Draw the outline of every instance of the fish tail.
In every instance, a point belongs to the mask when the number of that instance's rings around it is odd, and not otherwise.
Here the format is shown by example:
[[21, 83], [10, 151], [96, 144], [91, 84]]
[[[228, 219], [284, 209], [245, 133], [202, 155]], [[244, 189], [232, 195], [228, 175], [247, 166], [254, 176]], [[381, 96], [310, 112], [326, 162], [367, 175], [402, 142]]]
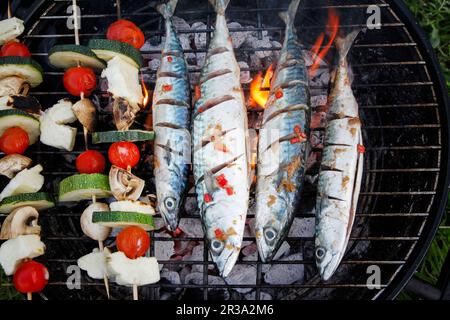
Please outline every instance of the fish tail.
[[224, 15], [225, 12], [230, 0], [209, 0], [209, 1], [214, 8], [217, 14]]
[[175, 11], [176, 5], [177, 7], [178, 0], [169, 0], [167, 3], [159, 4], [156, 8], [159, 13], [166, 19], [169, 19], [173, 17]]
[[338, 51], [340, 59], [344, 59], [347, 55], [360, 31], [361, 30], [354, 30], [344, 37], [340, 37], [340, 36], [336, 37], [335, 43], [337, 51]]
[[292, 0], [289, 6], [287, 11], [281, 12], [279, 14], [280, 18], [287, 24], [285, 25], [293, 25], [298, 8], [301, 0]]

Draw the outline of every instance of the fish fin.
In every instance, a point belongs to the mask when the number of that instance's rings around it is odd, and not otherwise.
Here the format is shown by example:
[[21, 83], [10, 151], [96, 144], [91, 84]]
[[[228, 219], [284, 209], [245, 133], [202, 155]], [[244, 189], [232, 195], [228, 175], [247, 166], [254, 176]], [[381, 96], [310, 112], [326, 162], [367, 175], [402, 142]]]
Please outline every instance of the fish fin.
[[214, 175], [211, 170], [209, 170], [205, 172], [204, 177], [205, 185], [206, 189], [209, 194], [212, 194], [217, 190], [216, 181], [214, 177]]
[[223, 15], [230, 1], [231, 0], [209, 0], [209, 1], [214, 8], [214, 9], [218, 15], [219, 14]]
[[293, 25], [298, 8], [301, 0], [292, 0], [289, 6], [287, 11], [281, 12], [279, 14], [280, 18], [287, 24], [285, 25]]
[[156, 6], [156, 10], [166, 19], [170, 19], [173, 15], [175, 11], [176, 5], [177, 7], [178, 0], [170, 0], [166, 3], [160, 4]]
[[343, 59], [346, 57], [352, 46], [360, 31], [361, 30], [357, 29], [349, 33], [347, 36], [343, 37], [336, 37], [335, 44], [340, 58]]

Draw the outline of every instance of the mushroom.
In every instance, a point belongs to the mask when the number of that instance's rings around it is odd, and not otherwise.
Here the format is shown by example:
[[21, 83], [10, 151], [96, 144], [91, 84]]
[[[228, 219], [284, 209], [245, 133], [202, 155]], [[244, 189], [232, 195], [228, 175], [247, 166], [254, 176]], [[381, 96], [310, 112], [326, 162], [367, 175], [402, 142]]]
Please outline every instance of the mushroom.
[[93, 223], [92, 220], [93, 212], [98, 212], [109, 211], [109, 206], [106, 204], [98, 202], [94, 202], [85, 209], [80, 218], [80, 224], [83, 232], [89, 237], [94, 240], [103, 241], [108, 238], [112, 230], [111, 228], [103, 226], [99, 224]]
[[32, 96], [20, 95], [13, 95], [15, 96], [10, 96], [8, 100], [7, 105], [17, 109], [19, 109], [32, 114], [35, 115], [40, 115], [41, 111], [41, 106], [39, 102], [36, 98]]
[[18, 93], [19, 95], [22, 90], [24, 85], [26, 85], [26, 81], [22, 78], [17, 76], [10, 76], [0, 80], [0, 96], [17, 95]]
[[30, 206], [23, 206], [25, 207], [20, 207], [11, 212], [5, 220], [2, 226], [0, 234], [0, 239], [4, 240], [9, 239], [15, 238], [21, 235], [40, 234], [41, 228], [38, 224], [39, 213], [36, 209]]
[[117, 200], [138, 200], [143, 190], [145, 184], [144, 180], [143, 180], [129, 172], [114, 165], [111, 168], [109, 175], [109, 180], [111, 191], [114, 196]]
[[134, 106], [124, 99], [119, 97], [114, 98], [113, 108], [114, 122], [116, 126], [117, 130], [122, 131], [128, 130], [133, 123], [135, 119], [136, 115], [140, 110], [139, 106]]
[[72, 110], [75, 115], [80, 122], [89, 132], [93, 132], [95, 127], [96, 121], [96, 109], [93, 103], [89, 99], [83, 98], [76, 103], [72, 106]]
[[17, 154], [13, 154], [5, 156], [1, 159], [0, 160], [0, 174], [5, 176], [11, 179], [19, 172], [26, 168], [27, 168], [31, 165], [32, 161], [31, 159], [25, 156]]

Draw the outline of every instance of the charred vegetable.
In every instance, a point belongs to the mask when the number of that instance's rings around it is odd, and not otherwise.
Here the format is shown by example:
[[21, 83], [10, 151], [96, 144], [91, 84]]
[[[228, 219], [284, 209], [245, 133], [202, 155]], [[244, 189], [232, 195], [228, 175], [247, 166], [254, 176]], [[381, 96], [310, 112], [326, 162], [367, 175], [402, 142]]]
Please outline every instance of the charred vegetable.
[[0, 160], [0, 174], [5, 176], [11, 179], [19, 172], [26, 168], [27, 168], [31, 165], [32, 161], [31, 159], [25, 156], [16, 154], [12, 154], [6, 156], [1, 159]]
[[93, 132], [96, 124], [96, 109], [94, 105], [90, 99], [84, 98], [75, 103], [72, 107], [72, 111], [80, 122], [89, 132]]
[[109, 175], [109, 182], [111, 189], [111, 191], [116, 199], [121, 200], [136, 200], [140, 197], [143, 190], [145, 184], [144, 180], [143, 180], [129, 172], [114, 165], [111, 168]]

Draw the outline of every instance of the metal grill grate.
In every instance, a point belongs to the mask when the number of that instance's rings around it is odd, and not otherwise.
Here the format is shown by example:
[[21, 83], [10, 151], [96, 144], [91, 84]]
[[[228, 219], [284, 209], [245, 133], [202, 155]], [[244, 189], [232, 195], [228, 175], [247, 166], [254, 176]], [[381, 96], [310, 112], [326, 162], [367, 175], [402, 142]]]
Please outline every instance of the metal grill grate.
[[[436, 94], [436, 79], [432, 78], [431, 67], [420, 46], [390, 4], [384, 1], [348, 1], [305, 1], [298, 18], [298, 29], [307, 48], [311, 47], [315, 37], [326, 27], [323, 22], [312, 22], [307, 16], [325, 12], [332, 7], [344, 15], [363, 15], [371, 4], [378, 4], [382, 14], [382, 30], [368, 30], [353, 47], [354, 91], [360, 105], [364, 138], [367, 143], [367, 152], [362, 189], [354, 231], [350, 239], [349, 249], [335, 277], [323, 284], [314, 273], [301, 283], [276, 285], [264, 283], [263, 262], [238, 260], [238, 264], [255, 265], [257, 269], [255, 283], [251, 285], [220, 285], [208, 283], [208, 267], [213, 263], [208, 259], [207, 248], [202, 237], [169, 238], [152, 231], [150, 254], [154, 256], [155, 248], [165, 241], [195, 241], [203, 244], [203, 261], [158, 261], [166, 266], [203, 265], [203, 284], [174, 284], [162, 282], [139, 289], [143, 298], [160, 299], [164, 290], [187, 289], [186, 296], [200, 292], [199, 298], [206, 299], [214, 298], [213, 291], [220, 288], [232, 289], [241, 288], [253, 288], [257, 300], [266, 289], [282, 293], [284, 298], [359, 298], [368, 299], [391, 296], [399, 289], [394, 285], [407, 278], [418, 259], [417, 242], [423, 246], [439, 216], [440, 199], [447, 172], [447, 147], [446, 113]], [[79, 226], [79, 217], [86, 204], [77, 204], [71, 207], [60, 206], [42, 213], [43, 240], [47, 246], [47, 253], [42, 259], [51, 271], [51, 280], [43, 295], [51, 299], [66, 298], [95, 299], [105, 295], [102, 282], [83, 276], [80, 290], [66, 289], [66, 268], [97, 245], [83, 234]], [[19, 1], [13, 3], [13, 8], [20, 17], [27, 18], [28, 34], [24, 37], [34, 56], [45, 68], [45, 83], [32, 92], [45, 108], [67, 95], [61, 84], [62, 72], [51, 69], [46, 62], [48, 49], [56, 43], [73, 43], [73, 33], [64, 26], [69, 16], [66, 12], [69, 1], [44, 1], [35, 2], [31, 8], [21, 7]], [[241, 22], [244, 27], [229, 31], [257, 31], [260, 38], [265, 30], [281, 39], [284, 28], [280, 23], [273, 22], [276, 12], [285, 10], [286, 2], [253, 0], [249, 1], [232, 1], [227, 13], [228, 20]], [[55, 190], [60, 179], [75, 173], [74, 162], [75, 156], [83, 151], [82, 133], [78, 135], [75, 152], [60, 151], [38, 144], [28, 150], [33, 160], [43, 164], [47, 190]], [[82, 15], [81, 44], [93, 37], [104, 37], [104, 30], [116, 17], [113, 0], [100, 4], [89, 1], [79, 1]], [[154, 37], [158, 40], [164, 35], [163, 24], [159, 14], [144, 1], [130, 1], [122, 0], [122, 17], [132, 19], [144, 30], [146, 38]], [[204, 30], [178, 30], [179, 33], [207, 33], [208, 43], [215, 16], [206, 0], [193, 7], [191, 1], [181, 1], [175, 15], [190, 21], [204, 21], [208, 27]], [[369, 265], [379, 265], [382, 273], [381, 290], [369, 290], [366, 285], [366, 270]], [[154, 192], [148, 164], [139, 167], [135, 173], [147, 181], [147, 192]], [[294, 245], [312, 248], [314, 239], [310, 237], [290, 237], [286, 240]], [[111, 283], [112, 296], [116, 298], [131, 297], [131, 290]], [[271, 264], [314, 265], [313, 259], [287, 261], [279, 260]], [[275, 50], [266, 48], [238, 48], [237, 53]], [[314, 201], [314, 188], [309, 188], [305, 193], [305, 202]], [[300, 209], [297, 218], [313, 218], [315, 214]], [[341, 28], [365, 27], [364, 23], [342, 23]], [[313, 86], [310, 90], [327, 93], [328, 86]], [[142, 72], [150, 77], [156, 73], [149, 68], [143, 68]], [[137, 122], [142, 126], [149, 111], [145, 111]], [[160, 51], [142, 51], [145, 58]], [[198, 215], [185, 215], [181, 218], [199, 219]], [[105, 104], [104, 92], [98, 91], [101, 102]], [[108, 122], [108, 113], [102, 112], [101, 118]], [[260, 68], [249, 68], [242, 71], [258, 72]], [[185, 50], [191, 54], [207, 50]], [[362, 254], [356, 249], [360, 246], [366, 248]], [[190, 73], [200, 73], [199, 68], [193, 68]], [[253, 237], [245, 237], [243, 241], [254, 241]], [[111, 238], [105, 245], [113, 243]]]

